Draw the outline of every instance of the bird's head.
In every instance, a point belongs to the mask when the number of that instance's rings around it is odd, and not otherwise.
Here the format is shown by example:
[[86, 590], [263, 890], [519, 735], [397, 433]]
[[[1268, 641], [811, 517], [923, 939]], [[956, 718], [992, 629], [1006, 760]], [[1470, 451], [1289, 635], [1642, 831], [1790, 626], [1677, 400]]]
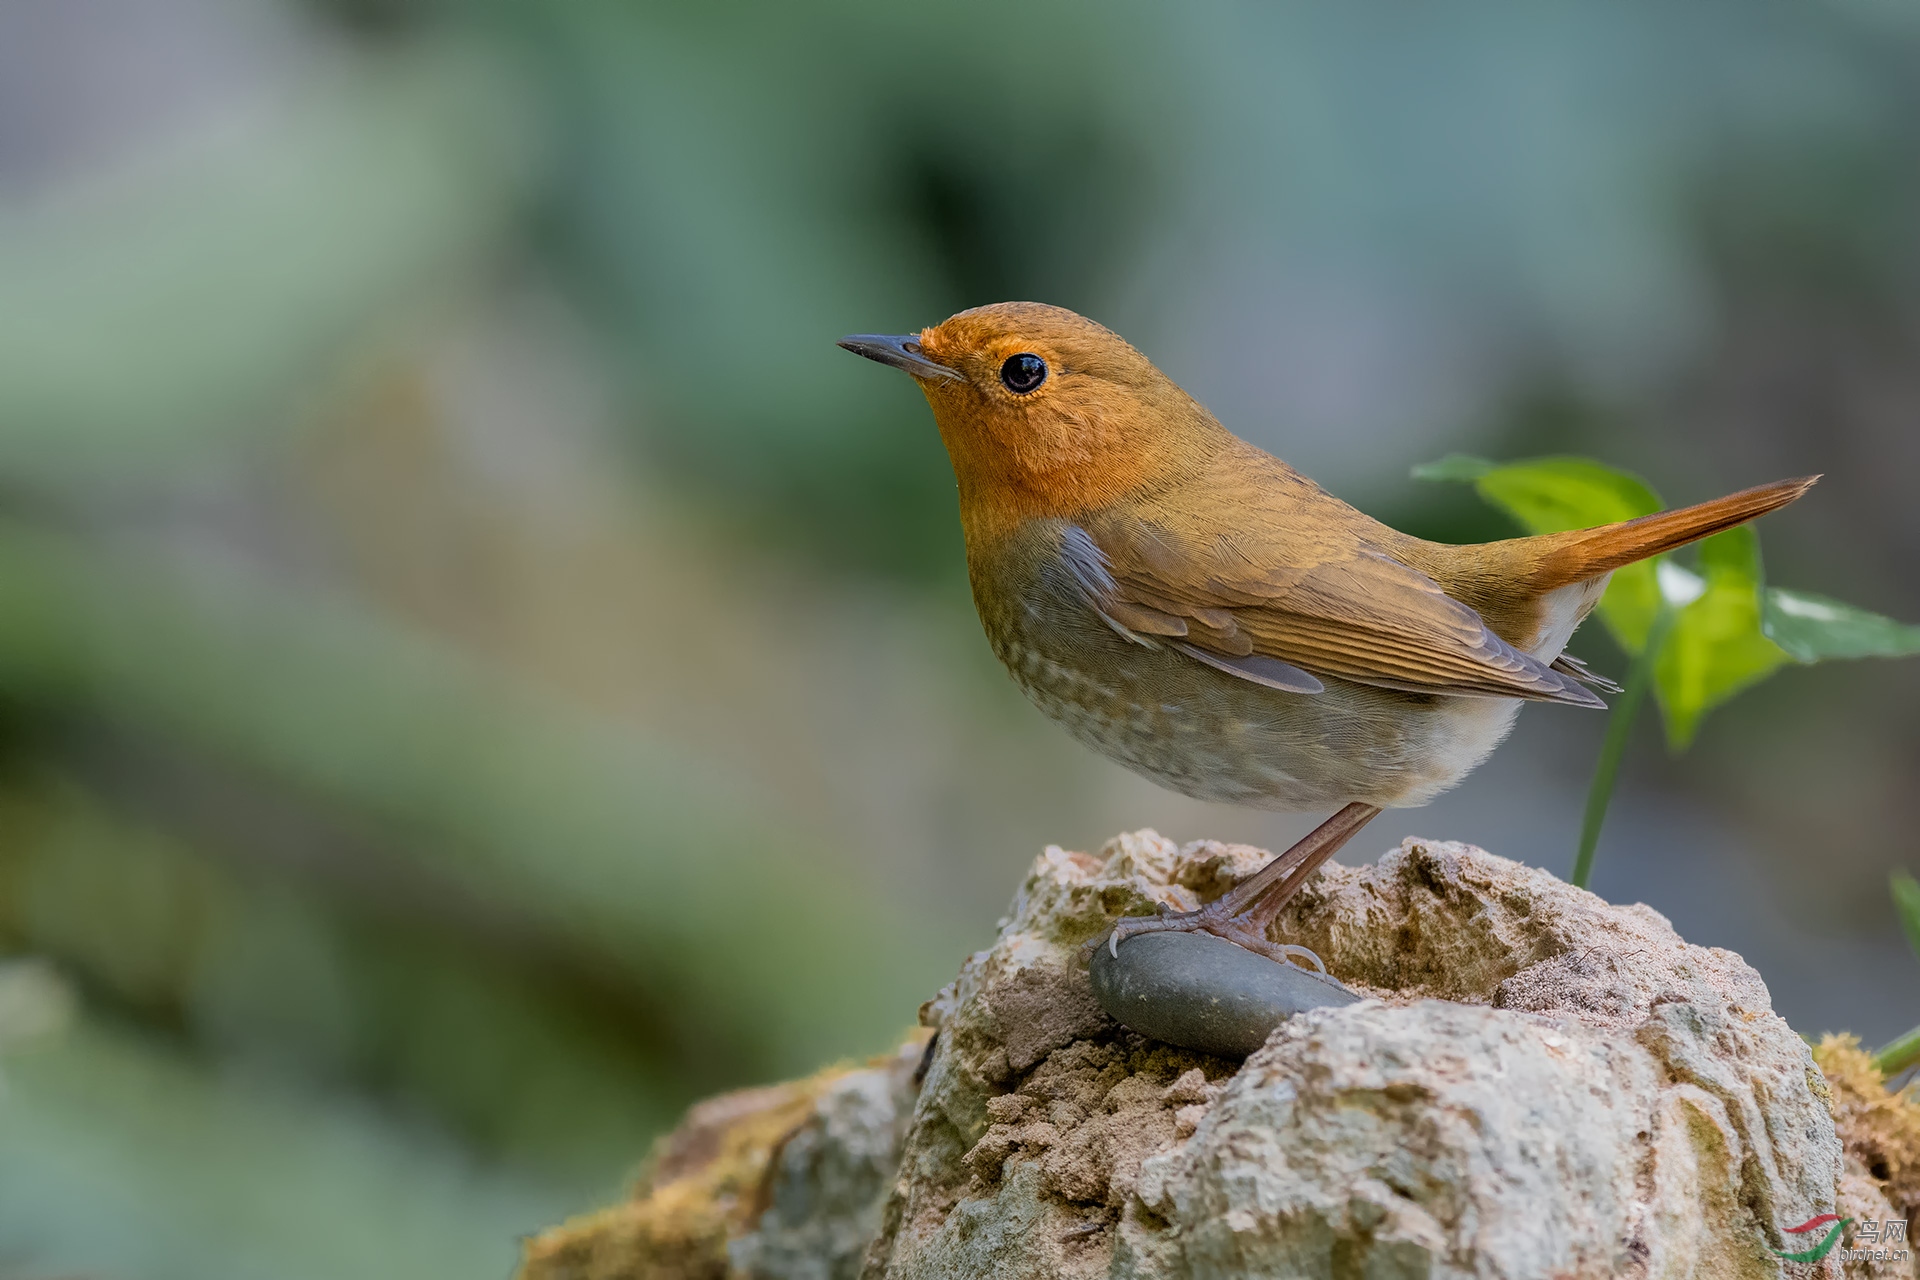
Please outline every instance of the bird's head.
[[1211, 416], [1119, 335], [1071, 311], [1042, 304], [1014, 302], [974, 308], [913, 335], [851, 335], [838, 345], [911, 374], [927, 397], [953, 464], [969, 524], [1077, 514], [1165, 481], [1199, 465], [1231, 439]]

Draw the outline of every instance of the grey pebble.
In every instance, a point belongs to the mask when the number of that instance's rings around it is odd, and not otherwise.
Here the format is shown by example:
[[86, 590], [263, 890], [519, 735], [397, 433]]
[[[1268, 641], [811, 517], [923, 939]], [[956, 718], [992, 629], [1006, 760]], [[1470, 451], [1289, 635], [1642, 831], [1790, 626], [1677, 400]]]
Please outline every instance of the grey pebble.
[[1121, 942], [1116, 958], [1104, 941], [1096, 948], [1089, 968], [1097, 1002], [1109, 1015], [1139, 1033], [1172, 1044], [1225, 1057], [1243, 1058], [1258, 1048], [1282, 1021], [1307, 1009], [1355, 1003], [1362, 998], [1329, 977], [1301, 967], [1268, 959], [1210, 934], [1172, 931], [1140, 934]]

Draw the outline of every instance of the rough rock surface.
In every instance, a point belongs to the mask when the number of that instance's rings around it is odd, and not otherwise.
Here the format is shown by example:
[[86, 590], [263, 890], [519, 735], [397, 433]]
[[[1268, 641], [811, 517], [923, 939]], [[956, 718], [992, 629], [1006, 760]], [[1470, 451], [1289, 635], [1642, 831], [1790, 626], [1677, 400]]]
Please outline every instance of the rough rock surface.
[[734, 1274], [760, 1280], [852, 1280], [859, 1273], [865, 1251], [878, 1232], [885, 1198], [897, 1170], [901, 1142], [914, 1100], [915, 1071], [924, 1058], [924, 1044], [915, 1041], [888, 1062], [832, 1079], [818, 1094], [808, 1118], [782, 1141], [763, 1185], [759, 1214], [729, 1249]]
[[1315, 948], [1334, 975], [1375, 1000], [1307, 1013], [1285, 1025], [1243, 1065], [1152, 1044], [1110, 1022], [1090, 1000], [1078, 952], [1113, 916], [1165, 903], [1182, 910], [1215, 896], [1265, 858], [1261, 851], [1206, 842], [1183, 849], [1147, 831], [1116, 839], [1099, 858], [1050, 848], [1036, 863], [999, 935], [922, 1014], [939, 1035], [881, 1234], [867, 1256], [870, 1280], [963, 1276], [1224, 1278], [1249, 1276], [1736, 1277], [1789, 1274], [1775, 1252], [1801, 1246], [1781, 1229], [1834, 1209], [1844, 1166], [1825, 1084], [1805, 1044], [1771, 1011], [1765, 985], [1735, 954], [1686, 944], [1646, 906], [1616, 907], [1537, 871], [1464, 845], [1409, 841], [1371, 867], [1327, 866], [1276, 924], [1275, 937]]
[[660, 1142], [630, 1199], [541, 1233], [527, 1242], [520, 1280], [852, 1280], [880, 1224], [881, 1211], [895, 1172], [926, 1043], [920, 1035], [892, 1055], [860, 1067], [835, 1067], [806, 1080], [721, 1095], [696, 1105], [677, 1129]]
[[1111, 1022], [1093, 1001], [1080, 951], [1115, 915], [1215, 898], [1266, 858], [1261, 850], [1202, 842], [1182, 849], [1145, 831], [1116, 839], [1098, 857], [1050, 848], [1034, 865], [998, 935], [921, 1014], [938, 1035], [885, 1061], [702, 1103], [664, 1144], [634, 1199], [536, 1237], [528, 1246], [525, 1280], [911, 1280], [971, 1277], [1529, 1277], [1915, 1276], [1911, 1257], [1871, 1259], [1837, 1249], [1817, 1265], [1780, 1260], [1811, 1240], [1784, 1230], [1827, 1212], [1881, 1224], [1915, 1212], [1920, 1184], [1920, 1097], [1889, 1094], [1855, 1043], [1830, 1039], [1815, 1057], [1773, 1013], [1759, 977], [1732, 953], [1687, 945], [1648, 907], [1613, 907], [1548, 875], [1462, 845], [1409, 841], [1370, 867], [1327, 866], [1276, 925], [1276, 936], [1313, 947], [1367, 1001], [1301, 1014], [1243, 1063], [1155, 1044]]

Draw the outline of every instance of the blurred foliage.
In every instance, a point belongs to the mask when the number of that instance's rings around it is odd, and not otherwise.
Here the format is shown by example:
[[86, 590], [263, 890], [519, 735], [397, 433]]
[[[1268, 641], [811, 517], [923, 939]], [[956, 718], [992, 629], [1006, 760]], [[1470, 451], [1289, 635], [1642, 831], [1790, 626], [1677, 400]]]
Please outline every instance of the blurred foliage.
[[1909, 945], [1916, 959], [1920, 959], [1920, 883], [1910, 873], [1896, 872], [1889, 878], [1897, 914]]
[[[591, 646], [553, 642], [529, 671], [485, 627], [575, 592], [619, 595], [564, 622], [633, 616], [676, 641], [646, 677], [673, 689], [689, 648], [713, 654], [709, 715], [756, 737], [763, 689], [727, 665], [752, 648], [833, 647], [832, 665], [770, 664], [771, 677], [894, 665], [902, 701], [945, 679], [959, 691], [901, 710], [898, 741], [854, 745], [819, 702], [796, 701], [824, 752], [914, 757], [914, 723], [985, 700], [917, 622], [874, 628], [879, 576], [963, 609], [950, 471], [914, 389], [832, 349], [843, 332], [911, 329], [1001, 297], [1053, 300], [1114, 322], [1251, 437], [1307, 462], [1378, 475], [1381, 454], [1459, 427], [1523, 392], [1603, 407], [1704, 358], [1719, 296], [1756, 291], [1798, 316], [1844, 295], [1884, 318], [1913, 305], [1920, 219], [1920, 28], [1891, 6], [1516, 6], [1012, 5], [668, 5], [609, 0], [353, 0], [233, 7], [162, 0], [0, 16], [0, 951], [0, 1268], [27, 1276], [476, 1275], [504, 1269], [515, 1233], [599, 1198], [687, 1099], [884, 1046], [985, 929], [880, 891], [905, 830], [929, 859], [984, 860], [960, 811], [1014, 804], [957, 782], [901, 799], [857, 839], [795, 812], [823, 774], [802, 758], [773, 786], [719, 732], [699, 741], [570, 668]], [[433, 519], [430, 466], [362, 394], [440, 333], [545, 289], [560, 299], [619, 438], [589, 451], [597, 477], [646, 491], [687, 574], [642, 584], [537, 565], [552, 594], [508, 591], [492, 556], [564, 556], [565, 538], [443, 551], [408, 525]], [[1658, 678], [1672, 726], [1775, 664], [1900, 650], [1913, 631], [1814, 594], [1761, 587], [1757, 548], [1733, 538], [1701, 549], [1685, 649]], [[1562, 461], [1461, 475], [1533, 527], [1574, 527], [1658, 505], [1630, 476]], [[565, 432], [506, 370], [480, 392], [477, 471], [538, 470], [525, 443]], [[1663, 596], [1653, 569], [1617, 574], [1601, 617], [1630, 652], [1644, 643]], [[1509, 431], [1505, 445], [1597, 449], [1628, 414]], [[327, 506], [300, 485], [358, 448], [338, 472], [387, 468], [385, 505], [345, 480]], [[498, 495], [477, 481], [460, 498], [483, 514]]]
[[624, 1163], [671, 1114], [663, 1102], [677, 1091], [660, 1064], [659, 1044], [633, 1040], [632, 1009], [584, 1000], [507, 948], [489, 948], [427, 913], [407, 913], [204, 857], [163, 831], [116, 821], [71, 783], [54, 782], [0, 799], [0, 811], [14, 835], [0, 868], [8, 911], [0, 929], [37, 950], [59, 954], [100, 1002], [159, 1026], [188, 1031], [211, 1048], [340, 1088], [365, 1079], [454, 1121], [460, 1131], [538, 1166], [591, 1177]]
[[0, 1097], [0, 1203], [4, 1203], [7, 1250], [12, 1258], [57, 1260], [63, 1275], [132, 1275], [164, 1280], [243, 1280], [268, 1275], [297, 1280], [333, 1280], [346, 1275], [466, 1278], [507, 1273], [517, 1253], [513, 1237], [563, 1213], [568, 1203], [555, 1187], [475, 1167], [468, 1156], [428, 1129], [349, 1097], [320, 1097], [262, 1078], [214, 1075], [124, 1026], [88, 1019], [49, 1043], [27, 1045], [6, 1059], [7, 1089]]
[[697, 773], [693, 762], [633, 732], [526, 699], [446, 652], [361, 614], [231, 579], [172, 575], [152, 564], [120, 563], [45, 535], [0, 529], [0, 607], [12, 624], [0, 636], [0, 680], [26, 708], [52, 703], [270, 774], [292, 789], [390, 825], [423, 875], [445, 874], [482, 904], [502, 903], [566, 939], [586, 963], [642, 972], [674, 997], [652, 1012], [668, 1033], [725, 1061], [745, 1054], [760, 1071], [791, 1071], [873, 1037], [874, 1010], [909, 1005], [917, 988], [865, 962], [888, 942], [888, 927], [853, 885], [834, 881], [833, 860], [803, 848]]
[[[1920, 882], [1904, 871], [1895, 871], [1889, 878], [1895, 908], [1913, 956], [1920, 961]], [[1920, 1025], [1883, 1047], [1875, 1053], [1874, 1065], [1888, 1080], [1920, 1064]]]
[[0, 211], [0, 270], [9, 294], [0, 312], [0, 467], [12, 477], [88, 481], [131, 475], [227, 444], [285, 420], [288, 403], [315, 394], [328, 375], [379, 344], [499, 247], [528, 191], [530, 157], [510, 78], [474, 54], [448, 50], [378, 59], [315, 78], [247, 127], [20, 209]]

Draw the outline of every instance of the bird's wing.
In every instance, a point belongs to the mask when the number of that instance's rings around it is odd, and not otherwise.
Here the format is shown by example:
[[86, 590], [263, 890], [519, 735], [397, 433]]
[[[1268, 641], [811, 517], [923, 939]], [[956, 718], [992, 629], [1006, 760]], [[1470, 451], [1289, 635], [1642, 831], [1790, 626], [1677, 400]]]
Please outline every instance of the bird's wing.
[[1311, 543], [1297, 533], [1255, 535], [1220, 529], [1180, 534], [1132, 515], [1103, 513], [1068, 527], [1061, 551], [1092, 604], [1121, 634], [1174, 646], [1203, 662], [1255, 682], [1302, 692], [1319, 692], [1318, 675], [1410, 692], [1464, 696], [1498, 696], [1596, 706], [1605, 704], [1573, 679], [1517, 650], [1490, 630], [1476, 611], [1447, 595], [1435, 581], [1360, 538], [1330, 536]]
[[1620, 684], [1590, 669], [1584, 661], [1568, 653], [1562, 653], [1549, 665], [1552, 670], [1558, 671], [1591, 688], [1608, 693], [1621, 693], [1625, 690]]

